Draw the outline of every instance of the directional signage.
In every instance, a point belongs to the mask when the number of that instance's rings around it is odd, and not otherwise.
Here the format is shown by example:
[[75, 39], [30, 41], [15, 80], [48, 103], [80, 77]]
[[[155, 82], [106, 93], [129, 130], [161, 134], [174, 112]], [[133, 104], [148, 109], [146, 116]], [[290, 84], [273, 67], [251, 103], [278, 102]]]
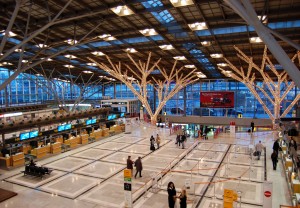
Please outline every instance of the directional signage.
[[131, 191], [132, 190], [131, 183], [124, 183], [124, 190], [127, 191]]

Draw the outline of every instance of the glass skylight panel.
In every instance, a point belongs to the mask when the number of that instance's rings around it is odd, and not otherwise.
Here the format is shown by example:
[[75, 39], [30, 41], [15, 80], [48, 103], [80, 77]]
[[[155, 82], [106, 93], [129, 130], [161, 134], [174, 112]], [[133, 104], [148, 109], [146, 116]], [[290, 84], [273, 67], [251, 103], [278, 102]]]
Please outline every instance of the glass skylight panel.
[[98, 56], [102, 56], [106, 55], [102, 52], [98, 51], [91, 52], [93, 55]]
[[175, 48], [170, 44], [168, 45], [160, 45], [159, 47], [163, 50], [171, 50]]
[[118, 6], [110, 9], [117, 15], [120, 16], [126, 16], [134, 14], [134, 12], [126, 6]]
[[171, 0], [170, 2], [172, 3], [174, 7], [178, 7], [190, 5], [194, 4], [192, 0]]
[[194, 31], [195, 30], [203, 30], [208, 29], [207, 26], [205, 22], [197, 22], [195, 23], [189, 24], [187, 25], [191, 28], [190, 29]]

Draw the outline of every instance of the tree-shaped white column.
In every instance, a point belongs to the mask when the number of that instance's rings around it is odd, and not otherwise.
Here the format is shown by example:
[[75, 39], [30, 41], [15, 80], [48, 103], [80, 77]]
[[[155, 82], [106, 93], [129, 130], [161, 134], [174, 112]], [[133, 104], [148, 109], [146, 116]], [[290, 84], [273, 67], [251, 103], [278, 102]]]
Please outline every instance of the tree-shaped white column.
[[[170, 71], [168, 71], [164, 68], [160, 67], [159, 64], [161, 59], [151, 63], [151, 52], [148, 56], [147, 62], [135, 61], [132, 56], [128, 53], [128, 57], [133, 65], [124, 64], [119, 62], [115, 65], [107, 55], [106, 57], [110, 65], [106, 65], [105, 63], [101, 62], [99, 63], [91, 58], [87, 58], [91, 61], [97, 64], [99, 68], [107, 72], [112, 76], [119, 80], [127, 86], [134, 94], [140, 101], [150, 116], [151, 120], [153, 124], [157, 122], [157, 117], [159, 113], [165, 105], [167, 101], [171, 98], [183, 88], [188, 85], [194, 82], [199, 79], [195, 73], [196, 68], [188, 73], [183, 73], [184, 67], [177, 68], [177, 59], [174, 63]], [[157, 92], [158, 100], [158, 105], [154, 113], [149, 103], [148, 99], [148, 95], [147, 86], [152, 85]], [[163, 79], [159, 79], [149, 75], [155, 70], [159, 70], [163, 77]], [[131, 75], [128, 74], [129, 71]]]
[[[269, 58], [267, 52], [267, 47], [265, 46], [261, 65], [259, 66], [253, 62], [253, 58], [246, 55], [238, 48], [235, 46], [233, 47], [238, 51], [237, 56], [242, 60], [248, 64], [248, 69], [246, 70], [241, 67], [240, 69], [233, 65], [230, 61], [225, 58], [225, 60], [233, 71], [227, 71], [222, 67], [218, 67], [221, 71], [225, 75], [232, 78], [245, 84], [246, 86], [251, 92], [262, 106], [265, 111], [273, 122], [274, 123], [276, 119], [283, 117], [287, 114], [300, 98], [300, 94], [298, 94], [282, 114], [280, 116], [280, 107], [282, 103], [285, 99], [288, 94], [295, 86], [294, 82], [289, 81], [287, 73], [285, 71], [279, 72]], [[255, 74], [255, 70], [261, 74], [262, 78], [262, 84], [259, 84], [256, 79]], [[273, 107], [274, 108], [268, 107], [264, 101], [264, 97], [265, 98], [270, 101]], [[299, 61], [299, 52], [293, 57], [292, 61], [296, 60], [297, 57]], [[268, 74], [266, 71], [268, 67], [270, 69]], [[261, 91], [262, 95], [258, 93]], [[269, 75], [272, 73], [274, 76]]]

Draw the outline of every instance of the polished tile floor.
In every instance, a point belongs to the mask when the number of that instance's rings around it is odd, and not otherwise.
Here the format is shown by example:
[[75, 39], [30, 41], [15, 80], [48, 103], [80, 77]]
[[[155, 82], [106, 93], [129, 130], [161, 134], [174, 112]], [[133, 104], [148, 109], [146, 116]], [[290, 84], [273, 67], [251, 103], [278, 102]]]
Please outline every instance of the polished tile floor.
[[[24, 175], [20, 172], [25, 167], [7, 171], [0, 170], [0, 187], [17, 192], [17, 196], [0, 203], [0, 207], [20, 207], [25, 208], [33, 207], [50, 208], [55, 207], [114, 208], [124, 207], [125, 201], [123, 172], [129, 154], [134, 161], [138, 156], [142, 157], [143, 167], [142, 177], [132, 178], [132, 199], [136, 208], [163, 208], [168, 206], [166, 186], [169, 182], [174, 181], [178, 195], [182, 188], [186, 188], [188, 195], [188, 207], [214, 208], [223, 207], [223, 195], [224, 187], [239, 192], [239, 200], [235, 203], [235, 207], [250, 208], [262, 207], [263, 199], [262, 194], [265, 168], [267, 172], [267, 176], [269, 181], [277, 181], [273, 185], [273, 208], [277, 207], [281, 204], [290, 205], [291, 201], [284, 175], [282, 164], [280, 163], [277, 171], [273, 171], [269, 157], [273, 143], [274, 134], [270, 132], [256, 132], [251, 135], [247, 133], [239, 133], [232, 135], [228, 133], [221, 133], [216, 139], [212, 138], [206, 141], [189, 138], [184, 149], [178, 147], [175, 143], [175, 135], [169, 135], [169, 130], [155, 127], [145, 123], [141, 123], [133, 119], [131, 123], [131, 134], [119, 134], [37, 162], [41, 165], [54, 169], [52, 173], [42, 179]], [[260, 139], [267, 148], [267, 168], [264, 164], [265, 156], [259, 160], [255, 157], [250, 156], [251, 145], [255, 145]], [[162, 140], [160, 148], [151, 152], [149, 139], [152, 134], [154, 138], [158, 132]]]

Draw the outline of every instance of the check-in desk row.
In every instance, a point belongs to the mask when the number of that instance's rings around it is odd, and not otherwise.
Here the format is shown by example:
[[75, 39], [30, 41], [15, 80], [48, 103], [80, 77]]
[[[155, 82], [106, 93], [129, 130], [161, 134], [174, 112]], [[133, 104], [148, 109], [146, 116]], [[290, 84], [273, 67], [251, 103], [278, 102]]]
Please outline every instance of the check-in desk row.
[[18, 153], [14, 155], [7, 157], [0, 157], [0, 163], [2, 167], [7, 167], [5, 168], [11, 167], [15, 167], [19, 166], [24, 165], [25, 161], [25, 157], [23, 152], [19, 152], [21, 153]]
[[55, 143], [41, 147], [35, 148], [31, 150], [31, 155], [35, 156], [37, 159], [45, 157], [47, 154], [48, 153], [54, 154], [62, 152], [61, 151], [61, 143], [57, 142]]

